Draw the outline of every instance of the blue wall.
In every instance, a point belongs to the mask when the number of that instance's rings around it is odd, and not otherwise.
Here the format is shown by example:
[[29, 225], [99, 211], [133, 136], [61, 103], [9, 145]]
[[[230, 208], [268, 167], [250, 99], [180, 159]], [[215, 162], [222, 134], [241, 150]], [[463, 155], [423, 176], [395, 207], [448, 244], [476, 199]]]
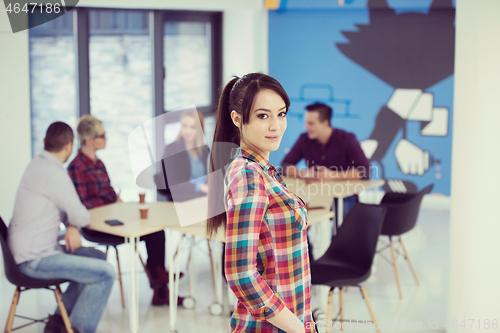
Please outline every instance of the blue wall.
[[[279, 150], [271, 155], [271, 162], [276, 165], [280, 164], [285, 154], [304, 130], [303, 119], [304, 107], [315, 101], [321, 101], [333, 107], [335, 114], [331, 125], [354, 133], [359, 141], [368, 139], [375, 127], [375, 119], [382, 107], [386, 105], [396, 88], [413, 88], [408, 86], [400, 87], [389, 83], [344, 55], [338, 48], [337, 43], [350, 43], [342, 32], [351, 31], [370, 30], [371, 22], [375, 14], [385, 10], [394, 11], [394, 25], [387, 25], [391, 30], [399, 33], [404, 30], [407, 20], [403, 15], [414, 12], [419, 14], [415, 19], [425, 27], [431, 0], [416, 0], [411, 2], [398, 0], [388, 1], [388, 8], [384, 8], [385, 0], [370, 1], [346, 0], [344, 7], [339, 7], [336, 0], [321, 1], [289, 0], [282, 0], [280, 10], [269, 12], [269, 71], [284, 87], [292, 100], [288, 121], [288, 127]], [[431, 183], [435, 183], [434, 192], [450, 195], [450, 187], [453, 99], [453, 75], [452, 73], [427, 87], [415, 87], [434, 95], [434, 107], [445, 108], [449, 110], [447, 135], [442, 136], [425, 136], [420, 133], [421, 126], [427, 125], [419, 121], [407, 121], [405, 127], [407, 140], [424, 151], [430, 152], [431, 164], [423, 175], [404, 174], [399, 166], [394, 153], [394, 149], [403, 136], [403, 130], [399, 131], [381, 162], [385, 171], [385, 179], [399, 179], [413, 182], [420, 189]], [[434, 4], [443, 13], [454, 14], [454, 5], [451, 1], [435, 0]], [[373, 36], [377, 43], [383, 44], [387, 38], [392, 38], [390, 32]], [[441, 57], [441, 51], [432, 55], [432, 50], [424, 50], [425, 57]], [[402, 47], [401, 62], [406, 58]], [[380, 174], [373, 174], [372, 178], [382, 178]], [[374, 52], [373, 57], [380, 57], [380, 53]], [[371, 166], [378, 166], [378, 162], [373, 161]], [[415, 62], [409, 61], [408, 66], [412, 66]], [[435, 31], [436, 36], [440, 36], [440, 31]]]

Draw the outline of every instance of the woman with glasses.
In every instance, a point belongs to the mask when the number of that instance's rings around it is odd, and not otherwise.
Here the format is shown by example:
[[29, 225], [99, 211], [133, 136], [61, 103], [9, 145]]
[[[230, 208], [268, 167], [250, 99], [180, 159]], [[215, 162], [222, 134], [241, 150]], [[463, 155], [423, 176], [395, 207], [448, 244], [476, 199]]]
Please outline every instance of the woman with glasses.
[[[102, 121], [90, 115], [85, 115], [79, 121], [77, 128], [78, 137], [81, 143], [81, 147], [77, 155], [71, 162], [68, 167], [68, 171], [83, 204], [89, 209], [117, 202], [121, 202], [121, 200], [111, 185], [109, 177], [104, 164], [96, 155], [97, 151], [105, 148], [107, 140]], [[147, 273], [151, 287], [154, 291], [152, 302], [153, 305], [166, 305], [169, 301], [169, 295], [167, 286], [168, 278], [168, 273], [165, 267], [165, 235], [164, 231], [159, 231], [139, 238], [145, 242], [148, 255], [146, 267]], [[107, 234], [87, 229], [85, 233], [91, 235], [93, 240], [97, 242], [100, 236], [107, 238], [116, 237], [118, 241], [124, 238]], [[183, 298], [179, 298], [180, 305]]]

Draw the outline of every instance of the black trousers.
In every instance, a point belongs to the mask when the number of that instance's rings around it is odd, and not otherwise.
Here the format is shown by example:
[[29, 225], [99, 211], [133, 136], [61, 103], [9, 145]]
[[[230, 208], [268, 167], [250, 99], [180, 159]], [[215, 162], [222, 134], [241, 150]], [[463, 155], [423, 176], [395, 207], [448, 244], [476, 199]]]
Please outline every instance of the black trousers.
[[[159, 267], [165, 269], [165, 231], [159, 231], [157, 232], [140, 237], [140, 241], [144, 241], [147, 249], [148, 256], [146, 265], [148, 269], [152, 269], [155, 267]], [[88, 240], [93, 242], [100, 243], [107, 243], [114, 240], [117, 244], [123, 243], [125, 241], [123, 237], [112, 235], [105, 233], [100, 232], [86, 229], [88, 234], [91, 236]]]

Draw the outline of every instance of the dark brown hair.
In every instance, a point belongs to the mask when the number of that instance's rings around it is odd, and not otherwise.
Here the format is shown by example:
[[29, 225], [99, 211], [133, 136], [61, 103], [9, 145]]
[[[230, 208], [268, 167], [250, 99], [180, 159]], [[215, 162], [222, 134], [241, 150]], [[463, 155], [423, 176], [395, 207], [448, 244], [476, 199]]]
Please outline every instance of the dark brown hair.
[[[249, 73], [240, 78], [235, 77], [227, 83], [222, 92], [219, 101], [216, 118], [216, 123], [212, 148], [210, 159], [210, 172], [221, 170], [224, 177], [225, 173], [225, 166], [229, 164], [231, 160], [231, 146], [240, 146], [240, 128], [236, 127], [231, 118], [231, 113], [233, 109], [239, 114], [242, 120], [242, 124], [248, 124], [253, 105], [256, 97], [259, 92], [264, 89], [268, 89], [274, 91], [282, 98], [286, 105], [287, 112], [290, 105], [289, 97], [279, 82], [275, 79], [267, 75], [259, 73]], [[226, 226], [226, 212], [216, 215], [213, 211], [219, 202], [224, 200], [224, 182], [219, 182], [215, 183], [211, 182], [214, 178], [209, 177], [208, 186], [210, 191], [208, 196], [209, 208], [209, 216], [207, 226], [207, 232], [209, 236], [214, 235], [221, 226]]]
[[54, 122], [48, 127], [44, 141], [44, 149], [50, 152], [56, 153], [61, 151], [68, 142], [73, 142], [74, 138], [74, 134], [72, 128], [64, 122]]
[[306, 110], [309, 112], [318, 112], [320, 122], [327, 120], [331, 127], [331, 119], [333, 115], [333, 111], [332, 108], [327, 105], [322, 103], [317, 102], [306, 106]]

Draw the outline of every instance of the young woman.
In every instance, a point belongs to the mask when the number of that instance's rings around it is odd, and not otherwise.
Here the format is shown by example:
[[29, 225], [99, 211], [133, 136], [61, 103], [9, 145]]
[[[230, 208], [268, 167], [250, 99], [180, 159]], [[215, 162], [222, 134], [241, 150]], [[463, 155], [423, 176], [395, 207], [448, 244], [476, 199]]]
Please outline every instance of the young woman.
[[[220, 98], [211, 159], [211, 169], [225, 171], [223, 193], [217, 192], [217, 186], [209, 184], [209, 206], [223, 195], [226, 212], [208, 220], [208, 234], [214, 234], [222, 225], [226, 230], [225, 263], [226, 278], [238, 301], [237, 307], [232, 316], [230, 332], [284, 332], [294, 333], [313, 332], [310, 304], [310, 274], [307, 244], [305, 205], [301, 199], [288, 190], [281, 176], [269, 161], [269, 153], [278, 149], [287, 124], [286, 116], [290, 104], [288, 96], [280, 84], [275, 79], [264, 74], [252, 73], [232, 80], [226, 85]], [[239, 146], [230, 157], [227, 149], [219, 148], [221, 144], [230, 143]]]
[[[165, 172], [167, 177], [166, 186], [166, 190], [159, 190], [159, 192], [167, 196], [168, 200], [182, 201], [192, 199], [207, 194], [208, 188], [206, 182], [206, 167], [208, 160], [209, 150], [205, 143], [203, 132], [203, 116], [199, 111], [191, 110], [183, 112], [180, 118], [181, 129], [175, 141], [167, 146], [163, 155], [167, 157], [164, 160]], [[175, 185], [174, 190], [170, 187]]]

